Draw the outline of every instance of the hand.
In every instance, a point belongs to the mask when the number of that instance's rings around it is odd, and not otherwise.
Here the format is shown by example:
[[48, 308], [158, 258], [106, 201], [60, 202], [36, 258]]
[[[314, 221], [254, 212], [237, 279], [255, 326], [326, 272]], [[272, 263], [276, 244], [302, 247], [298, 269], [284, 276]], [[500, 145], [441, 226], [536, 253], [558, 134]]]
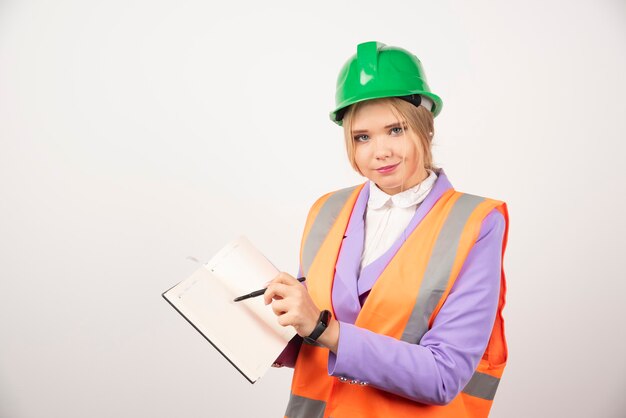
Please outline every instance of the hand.
[[266, 305], [271, 303], [273, 312], [278, 318], [278, 323], [283, 326], [293, 326], [298, 334], [303, 337], [310, 335], [313, 331], [316, 325], [321, 312], [317, 307], [311, 298], [306, 288], [292, 276], [284, 272], [282, 272], [270, 282], [264, 294], [264, 301]]

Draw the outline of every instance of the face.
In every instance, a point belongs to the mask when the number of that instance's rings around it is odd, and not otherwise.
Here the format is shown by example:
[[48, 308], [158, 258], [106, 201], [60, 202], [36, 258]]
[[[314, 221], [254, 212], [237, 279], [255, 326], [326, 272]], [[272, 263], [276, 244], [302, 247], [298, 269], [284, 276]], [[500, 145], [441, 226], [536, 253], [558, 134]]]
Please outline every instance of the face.
[[358, 108], [353, 118], [352, 127], [353, 139], [355, 147], [355, 158], [357, 166], [363, 175], [376, 184], [381, 190], [390, 195], [396, 194], [417, 184], [427, 177], [427, 173], [424, 167], [422, 154], [416, 145], [418, 139], [415, 132], [411, 131], [408, 125], [403, 125], [394, 114], [390, 105], [383, 102], [372, 101], [365, 103]]

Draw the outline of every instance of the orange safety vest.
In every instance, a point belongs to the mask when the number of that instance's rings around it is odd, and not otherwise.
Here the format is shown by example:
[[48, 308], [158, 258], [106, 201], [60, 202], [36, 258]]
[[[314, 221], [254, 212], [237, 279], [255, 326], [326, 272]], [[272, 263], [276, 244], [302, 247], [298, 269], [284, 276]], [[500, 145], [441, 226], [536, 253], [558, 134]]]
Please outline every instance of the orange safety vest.
[[[374, 284], [354, 325], [417, 345], [430, 327], [446, 299], [481, 229], [482, 220], [495, 208], [504, 215], [506, 222], [502, 251], [504, 256], [508, 230], [508, 214], [505, 202], [462, 193], [450, 189], [445, 192], [406, 240]], [[487, 348], [473, 376], [460, 394], [448, 404], [443, 406], [423, 404], [367, 385], [328, 375], [327, 366], [329, 350], [321, 345], [303, 344], [296, 362], [291, 389], [290, 399], [285, 416], [289, 418], [424, 417], [487, 417], [507, 359], [507, 349], [501, 312], [505, 302], [505, 277], [502, 269], [498, 310]], [[308, 216], [302, 240], [300, 259], [310, 295], [319, 308], [332, 310], [331, 295], [336, 261], [353, 208], [364, 184], [324, 195], [313, 205]]]

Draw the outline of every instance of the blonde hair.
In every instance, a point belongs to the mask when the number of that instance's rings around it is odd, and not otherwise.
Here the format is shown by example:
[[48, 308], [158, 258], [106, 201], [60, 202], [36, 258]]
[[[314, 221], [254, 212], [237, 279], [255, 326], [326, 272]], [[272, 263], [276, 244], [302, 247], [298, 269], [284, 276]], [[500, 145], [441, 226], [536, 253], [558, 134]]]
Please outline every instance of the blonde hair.
[[358, 168], [355, 158], [355, 143], [352, 132], [352, 128], [354, 116], [362, 104], [375, 101], [389, 105], [399, 122], [404, 123], [416, 134], [409, 137], [414, 138], [415, 144], [422, 156], [424, 168], [428, 170], [436, 170], [432, 158], [432, 142], [434, 135], [434, 118], [432, 113], [423, 106], [416, 106], [404, 100], [394, 97], [375, 99], [355, 103], [348, 108], [343, 119], [344, 137], [346, 149], [349, 161], [354, 170], [363, 175]]

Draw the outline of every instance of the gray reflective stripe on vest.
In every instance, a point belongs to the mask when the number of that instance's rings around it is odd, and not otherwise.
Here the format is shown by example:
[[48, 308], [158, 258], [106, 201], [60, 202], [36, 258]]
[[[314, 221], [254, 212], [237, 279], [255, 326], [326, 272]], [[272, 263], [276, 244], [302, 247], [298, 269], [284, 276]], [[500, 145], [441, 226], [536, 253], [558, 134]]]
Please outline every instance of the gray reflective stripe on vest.
[[490, 401], [494, 399], [495, 395], [500, 379], [490, 375], [478, 372], [475, 372], [470, 380], [463, 390], [463, 393]]
[[353, 187], [342, 189], [335, 192], [326, 200], [320, 209], [316, 217], [303, 246], [302, 259], [302, 272], [306, 277], [316, 255], [337, 218], [341, 210], [352, 193], [358, 186]]
[[288, 418], [323, 418], [326, 406], [326, 402], [320, 400], [316, 400], [296, 395], [291, 393], [285, 416]]
[[417, 344], [428, 330], [429, 320], [446, 289], [456, 255], [462, 232], [469, 217], [477, 206], [484, 201], [483, 197], [466, 194], [462, 194], [451, 209], [437, 238], [422, 281], [417, 299], [402, 336], [400, 340]]

